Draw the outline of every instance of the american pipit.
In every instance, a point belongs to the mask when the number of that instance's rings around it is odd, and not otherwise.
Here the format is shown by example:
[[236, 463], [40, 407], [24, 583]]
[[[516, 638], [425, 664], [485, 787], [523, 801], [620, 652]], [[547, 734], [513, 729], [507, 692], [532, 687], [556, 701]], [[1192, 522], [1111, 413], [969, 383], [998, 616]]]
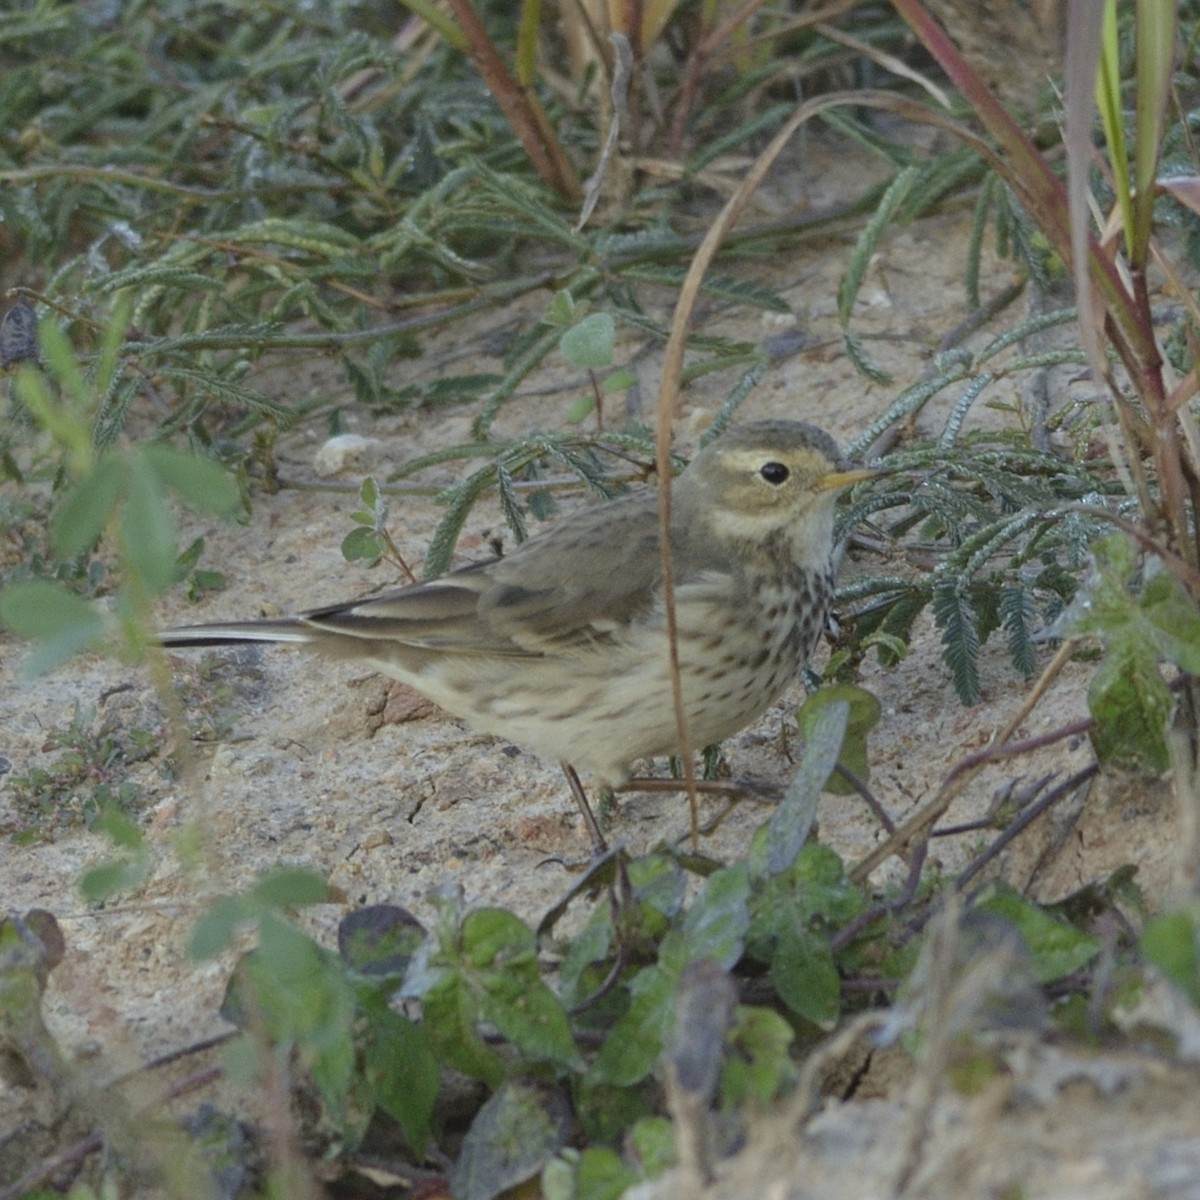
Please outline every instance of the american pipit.
[[[591, 771], [599, 784], [615, 788], [627, 780], [633, 759], [677, 753], [678, 737], [671, 685], [659, 539], [657, 489], [650, 488], [576, 513], [498, 558], [386, 594], [281, 619], [204, 625], [168, 630], [160, 639], [168, 648], [254, 642], [292, 643], [364, 664], [410, 685], [476, 729], [528, 747], [539, 755]], [[672, 486], [671, 545], [681, 686], [690, 737], [696, 747], [719, 741], [750, 723], [774, 701], [803, 666], [823, 631], [831, 599], [835, 491], [871, 473], [842, 468], [836, 444], [826, 433], [808, 424], [775, 419], [738, 427], [701, 451]]]

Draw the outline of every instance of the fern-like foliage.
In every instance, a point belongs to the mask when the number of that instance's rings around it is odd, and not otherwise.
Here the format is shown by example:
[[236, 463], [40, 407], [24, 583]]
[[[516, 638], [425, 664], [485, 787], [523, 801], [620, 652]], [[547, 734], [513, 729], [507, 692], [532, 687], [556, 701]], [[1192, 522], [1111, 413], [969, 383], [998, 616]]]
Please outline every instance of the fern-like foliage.
[[865, 576], [841, 590], [840, 601], [849, 611], [843, 618], [849, 664], [875, 645], [886, 664], [910, 641], [915, 619], [928, 607], [941, 634], [944, 660], [963, 703], [976, 703], [982, 695], [978, 655], [991, 634], [1003, 629], [1014, 667], [1025, 676], [1037, 669], [1035, 634], [1052, 620], [1073, 595], [1089, 538], [1095, 537], [1098, 523], [1069, 509], [1083, 499], [1108, 503], [1104, 492], [1118, 493], [1117, 486], [1057, 457], [1024, 448], [1017, 434], [977, 434], [967, 435], [949, 449], [937, 443], [889, 456], [890, 474], [855, 497], [842, 514], [843, 527], [865, 529], [895, 545], [890, 559], [907, 558], [912, 570], [903, 575]]
[[412, 476], [429, 467], [457, 461], [487, 460], [460, 482], [442, 492], [439, 498], [446, 508], [426, 554], [424, 573], [427, 578], [437, 577], [449, 568], [454, 548], [467, 517], [482, 495], [496, 489], [502, 514], [518, 543], [527, 537], [526, 510], [541, 520], [554, 510], [550, 488], [533, 487], [523, 504], [516, 484], [538, 484], [548, 467], [568, 476], [603, 498], [611, 498], [626, 486], [611, 470], [611, 462], [636, 460], [648, 468], [654, 457], [653, 435], [646, 430], [590, 438], [578, 435], [541, 435], [505, 443], [480, 441], [412, 459], [391, 475], [392, 481]]

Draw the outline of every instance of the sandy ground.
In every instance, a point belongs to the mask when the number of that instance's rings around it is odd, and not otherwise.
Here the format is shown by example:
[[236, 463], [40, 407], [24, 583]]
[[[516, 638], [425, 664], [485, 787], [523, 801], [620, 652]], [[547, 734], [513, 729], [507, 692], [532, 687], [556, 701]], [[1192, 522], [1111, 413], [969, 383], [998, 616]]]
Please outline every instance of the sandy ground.
[[[157, 865], [148, 886], [122, 902], [91, 910], [77, 894], [79, 872], [110, 854], [104, 839], [69, 823], [47, 840], [0, 842], [0, 871], [7, 910], [50, 909], [63, 924], [68, 952], [47, 987], [44, 1015], [65, 1055], [87, 1078], [104, 1079], [227, 1028], [217, 1012], [229, 963], [196, 965], [184, 952], [193, 921], [215, 895], [239, 890], [278, 864], [305, 864], [324, 874], [345, 898], [308, 914], [315, 933], [331, 942], [338, 919], [354, 906], [387, 900], [425, 916], [431, 889], [458, 886], [469, 904], [501, 903], [535, 922], [571, 882], [558, 860], [579, 860], [588, 844], [556, 767], [421, 708], [385, 707], [386, 682], [283, 650], [241, 652], [221, 673], [232, 730], [214, 743], [199, 743], [182, 778], [165, 778], [156, 759], [132, 768]], [[1200, 1119], [1191, 1069], [1130, 1051], [1102, 1058], [1021, 1041], [1007, 1047], [1003, 1080], [973, 1099], [936, 1087], [923, 1108], [911, 1067], [843, 1104], [832, 1100], [802, 1134], [796, 1111], [767, 1115], [739, 1158], [723, 1166], [712, 1196], [889, 1196], [905, 1171], [915, 1194], [932, 1196], [1165, 1197], [1200, 1195]], [[962, 273], [970, 213], [953, 210], [894, 233], [873, 265], [854, 324], [897, 383], [876, 387], [856, 374], [841, 349], [834, 298], [851, 236], [831, 232], [752, 268], [789, 300], [791, 317], [705, 304], [702, 328], [759, 342], [796, 329], [803, 348], [779, 360], [743, 408], [742, 419], [779, 414], [818, 422], [846, 442], [924, 371], [937, 340], [964, 316]], [[395, 581], [342, 560], [354, 494], [293, 487], [256, 496], [248, 525], [183, 517], [185, 540], [203, 533], [206, 566], [224, 571], [228, 588], [192, 606], [178, 589], [160, 603], [163, 624], [280, 612], [350, 598]], [[872, 787], [898, 822], [930, 798], [961, 755], [985, 745], [1019, 708], [1028, 690], [997, 644], [985, 656], [983, 702], [968, 710], [957, 702], [931, 625], [923, 626], [905, 662], [888, 671], [869, 662], [861, 681], [879, 697], [884, 716], [871, 745]], [[1119, 779], [1096, 784], [1067, 823], [1045, 818], [993, 866], [1039, 899], [1054, 899], [1133, 861], [1148, 897], [1160, 904], [1173, 888], [1176, 817], [1169, 791]], [[46, 731], [69, 724], [76, 705], [95, 706], [99, 718], [161, 730], [163, 718], [145, 670], [90, 656], [35, 681], [21, 678], [22, 647], [0, 638], [0, 751], [13, 767], [0, 781], [0, 827], [21, 823], [5, 781], [53, 760]], [[470, 409], [351, 419], [374, 443], [336, 482], [356, 485], [367, 470], [379, 477], [413, 455], [469, 439]], [[537, 295], [481, 318], [478, 328], [428, 336], [420, 359], [395, 364], [398, 380], [497, 367], [479, 348], [537, 315], [549, 298]], [[775, 211], [827, 204], [874, 168], [813, 136], [762, 200]], [[945, 818], [951, 823], [978, 816], [1012, 780], [1074, 770], [1088, 761], [1087, 744], [1066, 743], [976, 777]], [[779, 747], [803, 692], [798, 689], [726, 747], [736, 772], [784, 780], [790, 768]], [[566, 401], [586, 387], [575, 373], [551, 363], [500, 416], [496, 437], [557, 424]], [[679, 797], [625, 797], [610, 832], [636, 850], [687, 832], [686, 808]], [[824, 798], [819, 836], [853, 864], [883, 837], [858, 799]], [[1088, 666], [1070, 664], [1016, 735], [1030, 738], [1084, 714]], [[405, 555], [418, 562], [441, 513], [426, 497], [403, 497], [392, 504], [392, 530]], [[277, 455], [284, 480], [311, 484], [324, 430], [301, 426], [280, 438]], [[324, 362], [275, 368], [269, 382], [282, 399], [346, 387]], [[728, 378], [690, 386], [678, 429], [687, 449], [721, 403]], [[617, 353], [639, 373], [642, 416], [651, 416], [659, 352], [626, 332]], [[704, 848], [717, 857], [739, 854], [765, 811], [744, 803]], [[487, 502], [473, 513], [459, 548], [464, 558], [481, 555], [504, 522]], [[0, 1132], [29, 1117], [26, 1097], [0, 1083]], [[979, 844], [968, 837], [935, 842], [936, 864], [950, 870]], [[918, 432], [937, 433], [954, 396], [942, 397], [918, 421]], [[992, 264], [985, 292], [999, 292], [1012, 278], [1007, 264]], [[178, 655], [180, 675], [199, 675], [199, 654]], [[453, 467], [428, 472], [422, 482], [445, 484], [457, 477]], [[1011, 310], [976, 338], [977, 344], [1018, 317]], [[199, 830], [199, 849], [184, 854], [179, 834]], [[880, 885], [900, 877], [894, 860], [875, 873]], [[1011, 419], [980, 408], [971, 422]], [[662, 1191], [694, 1187], [676, 1175]], [[672, 297], [662, 292], [660, 316], [668, 319]]]

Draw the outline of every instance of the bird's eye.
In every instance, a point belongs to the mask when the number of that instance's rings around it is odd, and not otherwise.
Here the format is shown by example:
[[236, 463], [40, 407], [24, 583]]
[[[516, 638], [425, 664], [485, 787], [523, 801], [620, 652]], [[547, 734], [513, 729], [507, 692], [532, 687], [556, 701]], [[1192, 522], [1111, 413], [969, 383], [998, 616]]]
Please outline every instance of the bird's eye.
[[790, 474], [789, 468], [782, 463], [771, 461], [763, 465], [760, 469], [759, 474], [767, 483], [776, 486], [780, 485], [788, 479]]

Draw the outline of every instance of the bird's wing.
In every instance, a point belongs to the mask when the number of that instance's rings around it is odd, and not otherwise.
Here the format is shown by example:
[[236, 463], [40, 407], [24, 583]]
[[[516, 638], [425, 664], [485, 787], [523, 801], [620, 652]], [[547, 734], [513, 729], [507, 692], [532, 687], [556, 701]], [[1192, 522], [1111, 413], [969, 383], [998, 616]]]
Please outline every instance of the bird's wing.
[[516, 553], [496, 564], [492, 586], [481, 599], [481, 614], [487, 623], [530, 651], [556, 650], [601, 645], [619, 638], [629, 625], [654, 609], [662, 579], [656, 507], [651, 495], [643, 493], [590, 510], [524, 544]]
[[499, 657], [539, 656], [547, 651], [601, 644], [619, 635], [624, 626], [652, 609], [661, 577], [656, 509], [641, 496], [616, 501], [583, 513], [521, 545], [507, 557], [457, 570], [442, 578], [363, 601], [305, 613], [300, 620], [310, 628], [346, 636], [382, 640], [445, 653], [485, 653]]

